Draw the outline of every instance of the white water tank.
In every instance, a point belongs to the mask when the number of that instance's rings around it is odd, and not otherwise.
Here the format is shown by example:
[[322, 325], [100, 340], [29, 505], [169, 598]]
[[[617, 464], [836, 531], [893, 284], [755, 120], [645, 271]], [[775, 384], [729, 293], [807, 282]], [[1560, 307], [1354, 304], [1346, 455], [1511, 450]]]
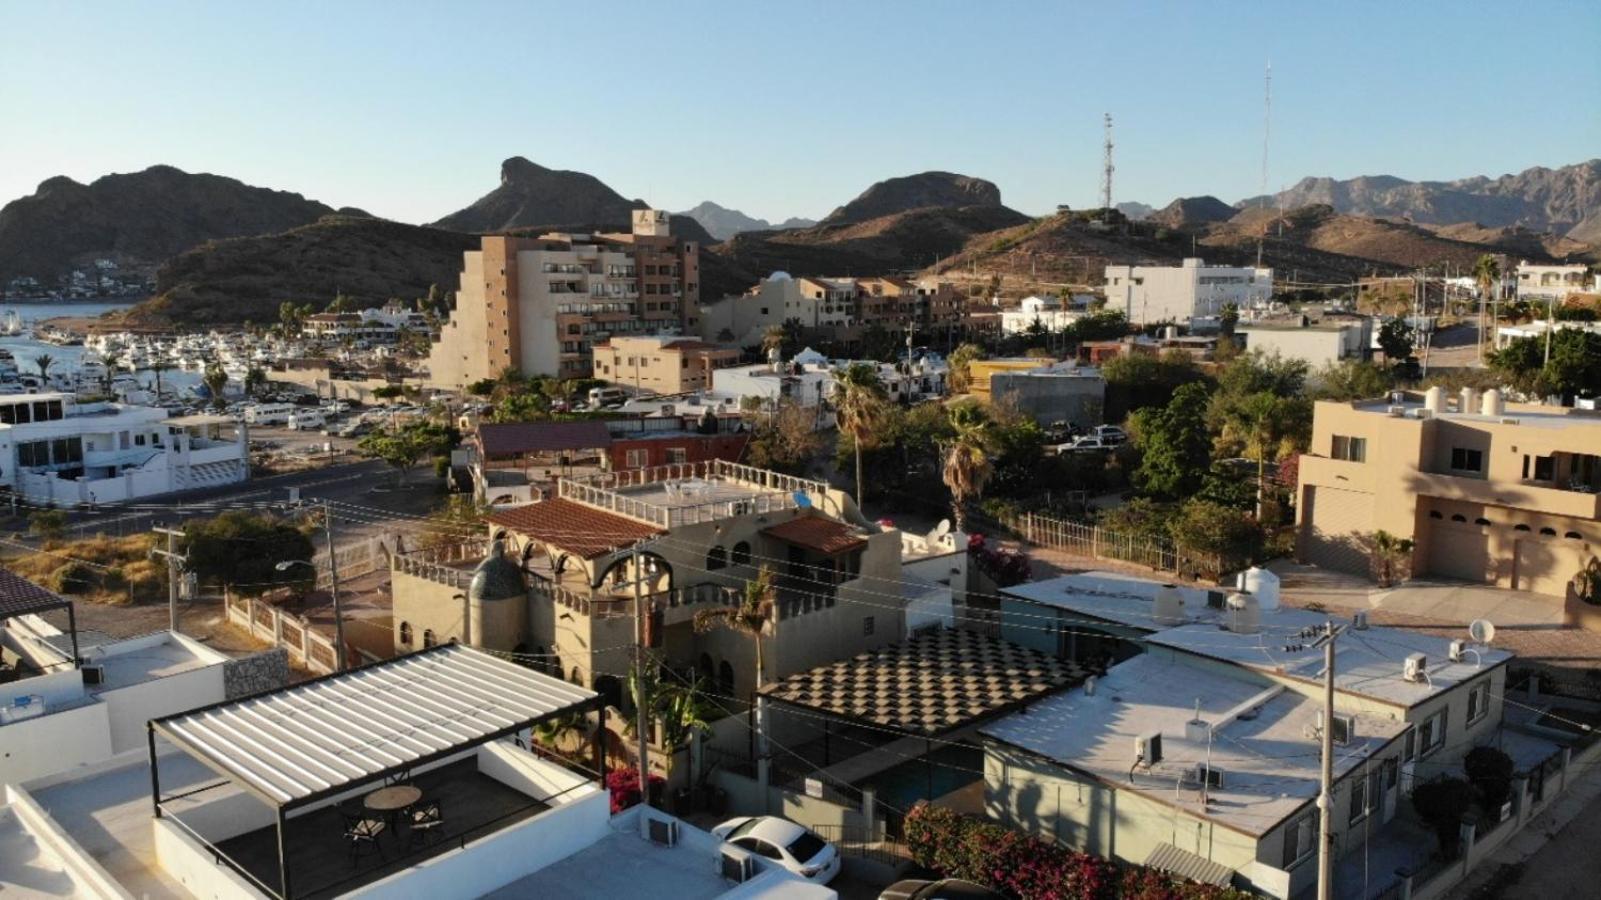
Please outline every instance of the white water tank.
[[1255, 597], [1242, 593], [1232, 593], [1226, 600], [1226, 627], [1231, 631], [1242, 634], [1257, 634], [1260, 630], [1260, 608]]
[[1242, 591], [1255, 597], [1259, 610], [1264, 613], [1271, 613], [1277, 611], [1280, 605], [1280, 577], [1271, 571], [1254, 566], [1237, 575], [1237, 587]]
[[1158, 626], [1174, 626], [1184, 624], [1187, 620], [1184, 610], [1184, 599], [1175, 584], [1163, 584], [1155, 594], [1153, 619]]
[[1444, 411], [1444, 390], [1439, 386], [1434, 386], [1429, 388], [1425, 393], [1425, 400], [1424, 407], [1433, 414], [1437, 415]]
[[1504, 404], [1499, 390], [1491, 388], [1482, 394], [1481, 414], [1487, 417], [1500, 417], [1504, 411]]
[[1476, 392], [1470, 387], [1462, 387], [1459, 393], [1459, 405], [1458, 412], [1462, 414], [1472, 414], [1475, 404]]

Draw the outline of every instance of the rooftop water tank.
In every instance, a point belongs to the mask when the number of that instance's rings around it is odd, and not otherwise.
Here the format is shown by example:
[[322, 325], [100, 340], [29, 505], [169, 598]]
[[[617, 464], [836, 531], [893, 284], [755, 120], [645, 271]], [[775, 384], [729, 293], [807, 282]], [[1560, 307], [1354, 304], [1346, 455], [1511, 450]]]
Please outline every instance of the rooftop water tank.
[[1257, 634], [1260, 630], [1260, 608], [1255, 597], [1242, 593], [1233, 593], [1227, 598], [1225, 623], [1228, 630], [1242, 634]]
[[1459, 405], [1458, 412], [1464, 414], [1470, 414], [1474, 411], [1476, 393], [1472, 387], [1462, 387], [1459, 393]]
[[1432, 413], [1437, 415], [1444, 411], [1444, 389], [1437, 385], [1429, 388], [1425, 393], [1425, 401], [1424, 406]]
[[1259, 610], [1264, 613], [1276, 612], [1280, 604], [1280, 577], [1271, 571], [1254, 566], [1237, 575], [1237, 587], [1242, 591], [1255, 597]]
[[1184, 624], [1187, 620], [1184, 610], [1183, 596], [1174, 584], [1163, 584], [1155, 594], [1153, 618], [1156, 625], [1163, 626], [1174, 626]]
[[1491, 388], [1483, 393], [1480, 413], [1487, 417], [1500, 417], [1504, 411], [1504, 404], [1499, 390]]

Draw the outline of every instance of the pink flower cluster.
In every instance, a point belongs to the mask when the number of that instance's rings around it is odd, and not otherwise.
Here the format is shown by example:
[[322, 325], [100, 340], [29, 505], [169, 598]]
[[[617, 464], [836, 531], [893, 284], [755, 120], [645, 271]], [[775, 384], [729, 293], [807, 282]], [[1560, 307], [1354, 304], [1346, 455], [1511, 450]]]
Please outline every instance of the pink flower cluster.
[[[608, 773], [605, 780], [610, 796], [610, 812], [615, 814], [641, 802], [642, 797], [638, 770], [634, 768], [616, 769]], [[659, 791], [661, 785], [665, 784], [665, 779], [653, 773], [650, 777], [651, 786]]]

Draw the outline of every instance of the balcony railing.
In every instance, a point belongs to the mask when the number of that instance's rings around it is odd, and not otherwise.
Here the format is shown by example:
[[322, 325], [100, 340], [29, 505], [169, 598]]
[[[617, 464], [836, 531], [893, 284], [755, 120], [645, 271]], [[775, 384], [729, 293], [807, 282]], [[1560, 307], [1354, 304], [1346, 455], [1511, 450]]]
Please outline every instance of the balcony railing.
[[[544, 599], [580, 615], [601, 619], [630, 618], [634, 615], [633, 597], [575, 591], [538, 575], [530, 579], [530, 591], [536, 599]], [[644, 595], [648, 609], [662, 611], [665, 615], [665, 625], [687, 620], [697, 607], [731, 605], [739, 602], [741, 595], [739, 589], [707, 582]]]
[[[558, 496], [646, 522], [665, 529], [681, 525], [701, 523], [737, 516], [767, 513], [797, 508], [796, 493], [819, 497], [826, 495], [826, 487], [823, 483], [720, 460], [663, 466], [563, 479], [558, 486]], [[717, 480], [733, 482], [760, 492], [748, 496], [715, 499], [702, 503], [679, 503], [665, 505], [623, 493], [620, 488], [656, 483], [697, 480], [711, 482], [714, 487]]]

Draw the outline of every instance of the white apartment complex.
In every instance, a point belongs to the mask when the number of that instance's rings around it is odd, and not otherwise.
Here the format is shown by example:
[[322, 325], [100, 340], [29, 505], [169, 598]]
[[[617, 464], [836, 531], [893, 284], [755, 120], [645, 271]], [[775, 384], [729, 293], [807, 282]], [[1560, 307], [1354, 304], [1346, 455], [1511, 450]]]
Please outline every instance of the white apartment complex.
[[1001, 328], [1003, 334], [1014, 335], [1027, 333], [1037, 324], [1047, 332], [1060, 332], [1081, 317], [1084, 313], [1067, 309], [1060, 298], [1034, 295], [1022, 299], [1017, 308], [1000, 310]]
[[245, 481], [249, 478], [248, 427], [223, 416], [200, 415], [169, 417], [166, 409], [106, 402], [78, 403], [70, 393], [0, 396], [0, 486], [35, 503], [84, 504], [113, 503], [157, 494]]
[[1185, 258], [1180, 266], [1106, 266], [1104, 273], [1108, 309], [1121, 311], [1135, 324], [1165, 322], [1188, 323], [1193, 317], [1218, 316], [1227, 304], [1235, 304], [1241, 311], [1267, 305], [1273, 293], [1273, 269], [1263, 268], [1206, 265], [1200, 258]]
[[1516, 269], [1516, 290], [1518, 300], [1562, 300], [1570, 294], [1587, 292], [1592, 286], [1587, 265], [1579, 264], [1542, 265], [1521, 261]]

